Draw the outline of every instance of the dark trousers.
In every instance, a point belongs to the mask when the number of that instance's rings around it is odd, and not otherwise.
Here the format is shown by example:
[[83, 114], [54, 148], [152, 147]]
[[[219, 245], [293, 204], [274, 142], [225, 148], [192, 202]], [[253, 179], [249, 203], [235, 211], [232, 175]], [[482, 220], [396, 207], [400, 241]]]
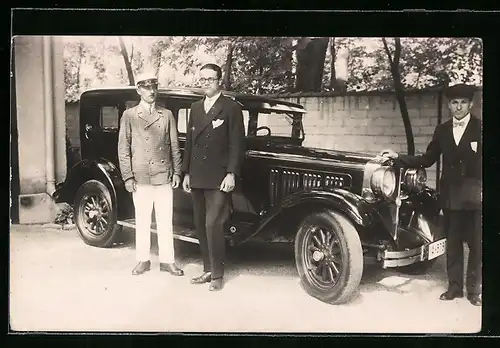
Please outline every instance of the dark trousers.
[[225, 229], [227, 221], [229, 217], [229, 203], [230, 195], [219, 190], [193, 189], [191, 193], [193, 202], [194, 218], [195, 226], [200, 245], [200, 248], [205, 272], [212, 272], [212, 279], [223, 277], [224, 273], [225, 239]]
[[463, 243], [466, 242], [469, 248], [468, 265], [466, 279], [466, 288], [468, 294], [481, 294], [482, 282], [482, 239], [481, 216], [481, 211], [453, 210], [445, 210], [444, 215], [447, 232], [447, 271], [449, 283], [449, 291], [463, 292], [464, 256], [464, 252]]

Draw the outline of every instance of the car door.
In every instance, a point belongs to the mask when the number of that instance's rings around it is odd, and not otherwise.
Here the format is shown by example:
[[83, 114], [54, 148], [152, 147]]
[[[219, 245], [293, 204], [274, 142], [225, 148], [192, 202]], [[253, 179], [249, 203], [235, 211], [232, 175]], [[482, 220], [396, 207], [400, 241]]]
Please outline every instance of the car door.
[[91, 106], [86, 107], [83, 114], [84, 120], [81, 131], [82, 135], [81, 139], [82, 153], [82, 158], [103, 158], [110, 161], [118, 167], [118, 162], [117, 147], [118, 139], [119, 117], [123, 111], [123, 107], [115, 99], [96, 99]]
[[[188, 228], [194, 228], [193, 215], [192, 200], [190, 194], [186, 192], [180, 187], [174, 190], [174, 223], [176, 226], [180, 226]], [[170, 109], [172, 111], [177, 122], [178, 137], [182, 160], [184, 157], [184, 153], [186, 138], [187, 126], [189, 121], [190, 111], [190, 105], [179, 105]]]

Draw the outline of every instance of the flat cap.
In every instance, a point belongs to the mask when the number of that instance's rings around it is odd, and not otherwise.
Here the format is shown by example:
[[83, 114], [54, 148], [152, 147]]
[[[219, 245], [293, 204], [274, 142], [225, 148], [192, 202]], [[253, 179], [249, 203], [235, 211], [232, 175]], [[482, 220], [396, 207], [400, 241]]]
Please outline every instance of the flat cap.
[[474, 95], [475, 91], [475, 87], [470, 85], [464, 84], [458, 84], [452, 86], [448, 88], [447, 89], [445, 93], [447, 98], [449, 99], [458, 98], [466, 98], [470, 100], [473, 100]]
[[158, 79], [154, 73], [150, 71], [139, 74], [136, 79], [136, 85], [139, 86], [150, 86], [154, 84], [158, 84]]

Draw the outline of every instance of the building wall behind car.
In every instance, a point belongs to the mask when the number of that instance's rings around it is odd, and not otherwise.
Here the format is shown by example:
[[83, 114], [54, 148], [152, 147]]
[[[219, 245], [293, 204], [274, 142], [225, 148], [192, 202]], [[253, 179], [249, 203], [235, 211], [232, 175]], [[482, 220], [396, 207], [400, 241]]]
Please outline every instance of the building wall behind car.
[[[48, 43], [48, 71], [44, 71], [46, 67], [44, 63], [44, 42], [42, 36], [16, 36], [13, 42], [15, 49], [14, 55], [15, 67], [14, 71], [16, 95], [15, 113], [18, 137], [18, 164], [20, 196], [11, 198], [20, 200], [19, 222], [24, 223], [47, 222], [52, 219], [54, 206], [47, 192], [47, 158], [53, 157], [53, 163], [48, 164], [54, 167], [56, 183], [64, 180], [66, 175], [65, 132], [64, 73], [64, 67], [62, 55], [63, 49], [62, 40], [50, 36]], [[52, 98], [52, 114], [47, 116], [44, 97], [46, 93]], [[54, 140], [53, 156], [47, 156], [46, 149], [46, 140], [50, 137]], [[47, 135], [45, 123], [47, 117], [51, 117], [53, 121], [53, 127]], [[50, 74], [52, 83], [45, 91], [45, 72]]]

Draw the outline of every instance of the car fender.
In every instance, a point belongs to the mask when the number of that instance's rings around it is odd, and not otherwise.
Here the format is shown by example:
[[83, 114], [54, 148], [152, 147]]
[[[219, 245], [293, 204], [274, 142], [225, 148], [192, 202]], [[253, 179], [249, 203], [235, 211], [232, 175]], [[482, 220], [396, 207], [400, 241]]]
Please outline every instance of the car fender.
[[[288, 196], [282, 200], [280, 205], [269, 211], [263, 218], [258, 226], [253, 233], [238, 244], [248, 240], [263, 232], [271, 223], [281, 218], [286, 218], [291, 217], [297, 223], [310, 212], [325, 209], [330, 209], [342, 213], [354, 225], [358, 232], [366, 230], [379, 222], [379, 216], [373, 212], [373, 206], [361, 197], [349, 191], [342, 189], [333, 189], [328, 191], [312, 190], [308, 190], [297, 192]], [[292, 231], [294, 236], [296, 231]]]
[[103, 158], [97, 159], [86, 159], [79, 162], [72, 168], [66, 177], [65, 181], [53, 195], [57, 202], [65, 202], [72, 205], [78, 190], [87, 180], [97, 180], [103, 183], [109, 189], [113, 205], [118, 206], [118, 216], [120, 217], [123, 212], [123, 205], [116, 202], [124, 202], [127, 198], [127, 192], [125, 189], [124, 183], [119, 170], [112, 162]]
[[445, 237], [445, 228], [443, 218], [440, 214], [440, 210], [439, 197], [435, 190], [426, 187], [425, 189], [416, 194], [409, 196], [410, 208], [418, 214], [429, 226], [423, 229], [427, 230], [422, 234], [428, 242], [434, 241]]

